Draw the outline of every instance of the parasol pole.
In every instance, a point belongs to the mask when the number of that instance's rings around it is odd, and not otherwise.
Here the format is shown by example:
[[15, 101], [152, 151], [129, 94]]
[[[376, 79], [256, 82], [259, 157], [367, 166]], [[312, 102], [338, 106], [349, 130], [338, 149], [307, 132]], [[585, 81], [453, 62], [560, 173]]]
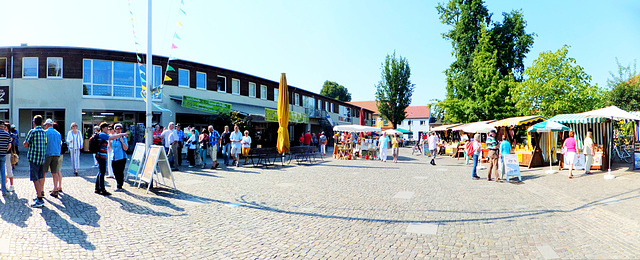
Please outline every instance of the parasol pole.
[[551, 137], [552, 139], [551, 132], [552, 134], [551, 130], [550, 130], [548, 138], [549, 148], [549, 153], [550, 169], [547, 171], [545, 172], [548, 174], [554, 174], [558, 171], [553, 170], [552, 165], [552, 148]]

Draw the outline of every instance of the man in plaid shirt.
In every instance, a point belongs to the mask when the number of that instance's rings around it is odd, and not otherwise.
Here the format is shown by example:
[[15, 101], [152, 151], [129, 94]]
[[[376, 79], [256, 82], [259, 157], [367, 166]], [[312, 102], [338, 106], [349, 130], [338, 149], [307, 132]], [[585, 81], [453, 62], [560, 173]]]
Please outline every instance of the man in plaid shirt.
[[217, 161], [217, 156], [218, 148], [220, 140], [220, 134], [215, 130], [214, 129], [212, 125], [210, 125], [209, 127], [208, 125], [209, 137], [209, 147], [208, 147], [211, 159], [212, 159], [212, 165], [211, 169], [216, 169], [219, 163]]
[[37, 194], [37, 198], [31, 207], [44, 207], [44, 186], [45, 180], [44, 175], [45, 153], [47, 145], [47, 137], [45, 132], [42, 128], [43, 119], [41, 115], [36, 115], [33, 119], [33, 124], [34, 128], [28, 132], [27, 136], [23, 144], [24, 148], [28, 148], [27, 158], [30, 165], [30, 180], [33, 181]]

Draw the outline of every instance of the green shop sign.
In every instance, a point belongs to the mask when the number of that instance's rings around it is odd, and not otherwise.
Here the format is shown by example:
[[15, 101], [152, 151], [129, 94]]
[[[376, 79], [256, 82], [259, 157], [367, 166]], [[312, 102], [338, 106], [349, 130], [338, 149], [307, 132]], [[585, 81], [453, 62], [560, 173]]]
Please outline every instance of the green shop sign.
[[[289, 122], [298, 123], [304, 123], [308, 124], [309, 122], [309, 118], [306, 114], [293, 111], [289, 111]], [[265, 108], [265, 121], [277, 122], [278, 121], [277, 110], [273, 109]]]
[[183, 96], [182, 101], [182, 107], [189, 108], [205, 112], [216, 114], [230, 114], [231, 108], [231, 104], [220, 102], [203, 99], [187, 96]]

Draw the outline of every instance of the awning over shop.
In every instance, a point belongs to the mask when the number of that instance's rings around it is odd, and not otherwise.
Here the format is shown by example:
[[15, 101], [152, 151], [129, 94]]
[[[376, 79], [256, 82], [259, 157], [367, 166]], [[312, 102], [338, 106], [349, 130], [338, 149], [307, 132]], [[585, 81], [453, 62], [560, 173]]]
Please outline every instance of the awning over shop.
[[394, 130], [401, 132], [403, 134], [413, 134], [413, 132], [411, 132], [411, 131], [399, 128], [398, 128]]
[[488, 121], [474, 122], [461, 125], [451, 128], [452, 131], [463, 131], [463, 128], [468, 126], [472, 124], [478, 123], [482, 123], [489, 124], [495, 121], [496, 120], [486, 120]]
[[604, 122], [607, 118], [595, 117], [589, 117], [577, 114], [561, 114], [553, 117], [548, 120], [563, 124], [568, 123], [577, 123], [581, 124], [598, 123]]
[[535, 115], [533, 116], [528, 116], [516, 117], [508, 118], [496, 121], [489, 124], [490, 125], [497, 128], [498, 127], [513, 127], [536, 122], [540, 121], [544, 121], [547, 119], [541, 116]]
[[445, 131], [451, 128], [462, 125], [463, 124], [451, 124], [449, 125], [444, 125], [436, 127], [431, 129], [431, 131]]

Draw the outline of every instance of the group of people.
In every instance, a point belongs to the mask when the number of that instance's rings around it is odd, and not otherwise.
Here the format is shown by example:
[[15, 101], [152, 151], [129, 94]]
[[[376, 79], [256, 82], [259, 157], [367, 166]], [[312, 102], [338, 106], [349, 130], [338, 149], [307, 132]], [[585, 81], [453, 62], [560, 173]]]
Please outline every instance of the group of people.
[[316, 146], [323, 155], [326, 155], [326, 146], [328, 142], [328, 140], [324, 132], [318, 133], [317, 135], [308, 131], [307, 131], [300, 136], [299, 141], [300, 145], [303, 146]]
[[206, 160], [208, 153], [211, 158], [212, 162], [210, 169], [216, 169], [219, 165], [217, 159], [218, 151], [221, 150], [223, 157], [225, 166], [228, 166], [230, 158], [232, 165], [239, 166], [240, 158], [240, 154], [245, 155], [245, 162], [246, 164], [252, 141], [248, 129], [241, 133], [238, 125], [234, 125], [234, 131], [229, 131], [229, 126], [225, 126], [222, 135], [210, 125], [199, 132], [195, 127], [188, 126], [184, 132], [181, 128], [181, 125], [170, 122], [167, 129], [163, 130], [162, 126], [156, 125], [153, 135], [154, 144], [159, 145], [163, 145], [169, 156], [170, 163], [172, 170], [177, 171], [178, 167], [182, 165], [182, 151], [185, 146], [187, 150], [187, 160], [190, 168], [200, 165], [203, 169], [207, 167]]

